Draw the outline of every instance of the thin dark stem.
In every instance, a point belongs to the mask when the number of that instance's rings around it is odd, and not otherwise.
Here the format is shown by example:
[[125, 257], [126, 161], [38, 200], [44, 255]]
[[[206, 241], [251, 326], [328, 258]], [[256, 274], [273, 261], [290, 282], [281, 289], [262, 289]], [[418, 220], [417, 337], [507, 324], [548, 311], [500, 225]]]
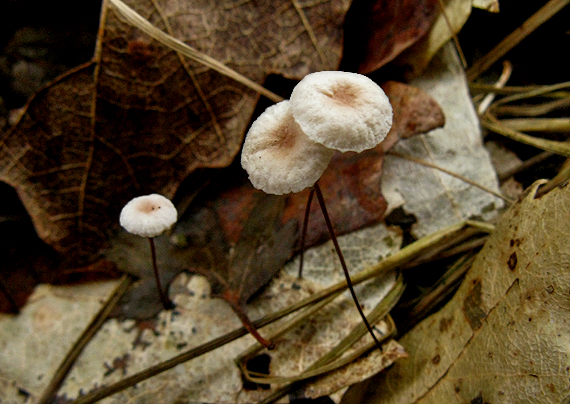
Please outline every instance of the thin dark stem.
[[12, 312], [16, 314], [18, 314], [20, 310], [18, 305], [12, 296], [12, 295], [4, 283], [4, 282], [0, 276], [0, 291], [5, 297], [9, 305]]
[[326, 224], [338, 256], [347, 282], [347, 284], [358, 311], [371, 336], [379, 349], [381, 349], [381, 345], [374, 333], [360, 306], [352, 284], [345, 260], [342, 253], [326, 208], [324, 198], [317, 181], [313, 188], [316, 192], [317, 198], [325, 219]]
[[271, 350], [275, 348], [275, 344], [273, 342], [262, 337], [253, 323], [246, 314], [243, 307], [238, 303], [236, 299], [224, 299], [229, 303], [236, 314], [240, 319], [242, 323], [248, 332], [262, 345], [268, 349]]
[[152, 237], [149, 237], [150, 247], [151, 251], [153, 268], [156, 282], [160, 298], [163, 304], [165, 310], [173, 309], [173, 304], [169, 300], [165, 294], [162, 288], [158, 270], [156, 255], [154, 240]]
[[315, 193], [315, 189], [311, 188], [308, 198], [304, 219], [303, 224], [301, 239], [300, 246], [300, 256], [299, 267], [298, 278], [302, 278], [302, 274], [304, 258], [305, 243], [308, 226], [310, 211], [311, 204]]

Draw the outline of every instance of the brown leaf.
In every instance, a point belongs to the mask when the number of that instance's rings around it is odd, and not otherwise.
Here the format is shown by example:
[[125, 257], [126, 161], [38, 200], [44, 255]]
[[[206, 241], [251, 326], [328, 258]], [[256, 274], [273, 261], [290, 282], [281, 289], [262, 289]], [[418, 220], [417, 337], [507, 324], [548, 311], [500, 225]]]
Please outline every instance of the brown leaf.
[[398, 363], [382, 376], [373, 378], [364, 392], [368, 403], [440, 403], [489, 402], [511, 403], [528, 401], [537, 402], [566, 402], [570, 393], [568, 383], [570, 360], [568, 353], [568, 317], [570, 302], [568, 298], [570, 258], [567, 223], [570, 218], [569, 202], [570, 187], [557, 188], [540, 198], [535, 198], [540, 180], [505, 214], [483, 248], [453, 299], [441, 310], [423, 321], [399, 341], [410, 354], [410, 359]]
[[[238, 151], [258, 98], [254, 92], [220, 74], [197, 63], [181, 59], [177, 54], [150, 39], [120, 19], [105, 1], [103, 8], [99, 39], [95, 60], [64, 75], [42, 90], [30, 101], [21, 122], [0, 140], [0, 178], [15, 188], [29, 213], [41, 238], [61, 253], [89, 258], [104, 244], [109, 230], [116, 228], [119, 210], [133, 196], [156, 191], [171, 197], [186, 176], [199, 167], [225, 167], [232, 161]], [[172, 28], [173, 35], [215, 58], [258, 83], [262, 83], [271, 72], [298, 79], [311, 71], [336, 69], [340, 58], [342, 33], [341, 27], [348, 4], [348, 0], [333, 0], [312, 5], [298, 11], [291, 2], [282, 0], [255, 4], [226, 1], [198, 4], [191, 2], [155, 2], [149, 1], [131, 1], [132, 6], [153, 24], [162, 29]], [[314, 44], [308, 31], [312, 31], [316, 40]], [[302, 16], [309, 22], [304, 26]]]
[[356, 71], [362, 74], [368, 74], [385, 65], [427, 33], [438, 13], [438, 0], [418, 0], [396, 1], [376, 0], [355, 2], [347, 15], [345, 39], [347, 46], [343, 57], [342, 68], [351, 71]]

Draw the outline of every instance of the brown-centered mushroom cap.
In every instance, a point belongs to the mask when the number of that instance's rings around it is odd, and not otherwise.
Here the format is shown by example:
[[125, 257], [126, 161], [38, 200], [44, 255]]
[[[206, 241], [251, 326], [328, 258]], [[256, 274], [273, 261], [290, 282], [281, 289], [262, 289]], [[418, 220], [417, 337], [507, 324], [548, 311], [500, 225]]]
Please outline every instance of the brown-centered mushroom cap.
[[138, 197], [133, 199], [125, 205], [120, 214], [120, 223], [128, 232], [145, 237], [154, 237], [159, 235], [171, 227], [177, 220], [177, 213], [176, 209], [170, 200], [159, 194], [152, 194]]
[[382, 89], [368, 77], [355, 73], [335, 71], [324, 71], [310, 74], [304, 77], [294, 89], [290, 98], [291, 112], [295, 120], [310, 139], [329, 148], [339, 150], [343, 152], [350, 151], [358, 152], [375, 147], [385, 138], [392, 125], [392, 108], [387, 97]]
[[283, 101], [268, 108], [255, 120], [246, 136], [241, 157], [242, 167], [248, 172], [250, 180], [256, 188], [270, 194], [283, 194], [300, 191], [313, 185], [320, 177], [326, 168], [332, 156], [334, 151], [310, 140], [295, 121], [289, 110], [289, 101]]

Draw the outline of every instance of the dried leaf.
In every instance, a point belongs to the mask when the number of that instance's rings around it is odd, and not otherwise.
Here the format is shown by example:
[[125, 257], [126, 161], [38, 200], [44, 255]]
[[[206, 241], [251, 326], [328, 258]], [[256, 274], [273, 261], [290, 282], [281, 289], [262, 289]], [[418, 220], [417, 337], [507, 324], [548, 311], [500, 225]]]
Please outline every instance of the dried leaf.
[[535, 200], [536, 190], [541, 182], [537, 182], [527, 192], [523, 198], [506, 213], [485, 245], [456, 295], [443, 309], [425, 320], [400, 340], [411, 356], [407, 361], [398, 363], [382, 377], [373, 379], [366, 395], [371, 403], [391, 403], [482, 402], [507, 403], [531, 401], [538, 403], [565, 402], [570, 394], [568, 383], [570, 360], [568, 349], [568, 314], [570, 310], [568, 273], [570, 252], [567, 240], [567, 224], [570, 219], [569, 203], [570, 187], [558, 188]]
[[[258, 98], [254, 92], [195, 62], [187, 61], [123, 22], [105, 1], [103, 8], [98, 46], [94, 62], [80, 67], [61, 77], [40, 92], [30, 101], [22, 118], [15, 128], [0, 140], [0, 178], [15, 188], [29, 213], [41, 238], [62, 253], [90, 258], [105, 242], [109, 230], [115, 228], [120, 208], [133, 196], [153, 192], [172, 196], [182, 180], [198, 167], [224, 167], [232, 161], [238, 151]], [[348, 0], [331, 0], [298, 9], [289, 1], [268, 2], [255, 5], [221, 0], [215, 3], [147, 1], [129, 2], [144, 17], [161, 29], [172, 27], [173, 35], [215, 58], [258, 83], [262, 83], [271, 72], [298, 79], [311, 71], [336, 69], [340, 60], [342, 34], [341, 25], [348, 6]]]
[[382, 0], [363, 2], [355, 2], [347, 15], [345, 40], [348, 45], [344, 53], [342, 64], [342, 68], [351, 71], [356, 71], [362, 74], [368, 74], [378, 69], [393, 59], [427, 33], [438, 14], [438, 0], [413, 0], [395, 2]]

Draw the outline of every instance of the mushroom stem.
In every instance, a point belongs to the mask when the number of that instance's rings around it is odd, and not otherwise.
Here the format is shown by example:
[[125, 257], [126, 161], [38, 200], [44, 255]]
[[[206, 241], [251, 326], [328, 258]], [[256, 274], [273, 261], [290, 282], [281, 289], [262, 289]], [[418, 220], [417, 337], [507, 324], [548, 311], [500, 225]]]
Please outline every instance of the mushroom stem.
[[159, 295], [165, 310], [173, 309], [173, 304], [169, 300], [165, 294], [162, 288], [161, 283], [159, 276], [157, 264], [156, 253], [155, 249], [154, 240], [151, 236], [149, 239], [152, 258], [153, 269]]
[[313, 187], [315, 191], [317, 198], [325, 219], [326, 224], [339, 259], [346, 279], [348, 288], [356, 305], [358, 311], [371, 336], [379, 349], [381, 349], [381, 345], [374, 333], [371, 326], [363, 312], [356, 296], [350, 276], [342, 253], [326, 208], [324, 198], [318, 182], [316, 182]]
[[3, 279], [0, 276], [0, 291], [5, 297], [10, 307], [10, 309], [13, 313], [18, 314], [20, 310], [18, 305], [12, 296], [12, 295], [4, 283]]
[[300, 244], [300, 256], [299, 267], [298, 278], [302, 278], [302, 274], [304, 258], [305, 241], [307, 232], [310, 213], [310, 209], [313, 198], [315, 193], [315, 189], [311, 188], [308, 198], [304, 219]]
[[263, 338], [247, 315], [243, 306], [239, 302], [238, 296], [228, 291], [223, 293], [224, 300], [229, 303], [232, 308], [241, 321], [246, 330], [262, 345], [266, 348], [270, 350], [275, 349], [275, 344], [270, 340]]

